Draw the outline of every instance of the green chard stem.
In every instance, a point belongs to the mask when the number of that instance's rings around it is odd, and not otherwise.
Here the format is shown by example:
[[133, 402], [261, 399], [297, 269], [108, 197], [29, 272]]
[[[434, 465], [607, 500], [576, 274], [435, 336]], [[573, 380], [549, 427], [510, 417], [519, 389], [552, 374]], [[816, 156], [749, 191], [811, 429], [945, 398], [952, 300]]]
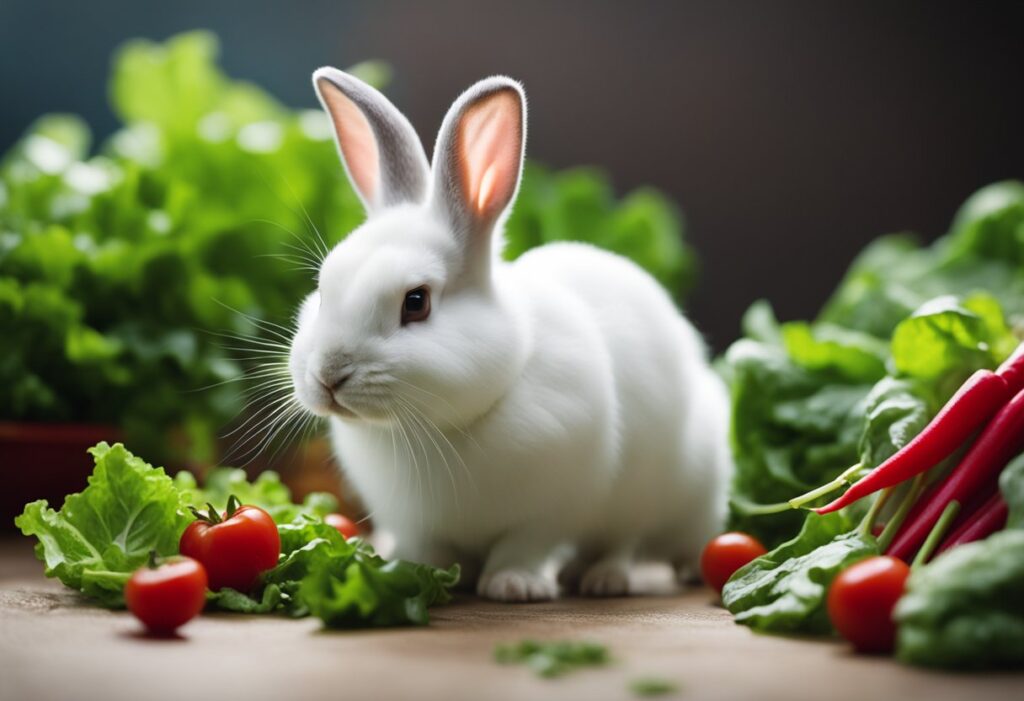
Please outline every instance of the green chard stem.
[[925, 473], [921, 473], [915, 477], [908, 491], [904, 496], [895, 514], [890, 518], [878, 540], [879, 549], [882, 553], [888, 548], [912, 507], [919, 497], [924, 488]]
[[774, 514], [789, 511], [793, 509], [789, 502], [782, 502], [770, 504], [759, 504], [739, 497], [735, 496], [731, 499], [732, 506], [743, 515], [753, 516]]
[[866, 536], [871, 534], [876, 519], [881, 510], [893, 493], [893, 487], [885, 489], [878, 494], [872, 504], [872, 505], [862, 521], [859, 528], [861, 535]]
[[810, 503], [821, 497], [829, 494], [845, 486], [852, 484], [852, 478], [864, 468], [861, 463], [857, 463], [850, 467], [844, 471], [834, 479], [827, 483], [793, 499], [789, 500], [788, 504], [794, 509], [798, 509], [802, 507], [806, 504]]
[[960, 503], [954, 499], [946, 507], [911, 564], [911, 569], [918, 569], [926, 563], [943, 538], [960, 509]]
[[852, 484], [854, 476], [863, 469], [862, 464], [858, 463], [847, 469], [833, 480], [810, 491], [788, 501], [769, 504], [760, 504], [736, 497], [732, 497], [732, 506], [745, 515], [751, 516], [775, 514], [797, 509], [845, 486]]

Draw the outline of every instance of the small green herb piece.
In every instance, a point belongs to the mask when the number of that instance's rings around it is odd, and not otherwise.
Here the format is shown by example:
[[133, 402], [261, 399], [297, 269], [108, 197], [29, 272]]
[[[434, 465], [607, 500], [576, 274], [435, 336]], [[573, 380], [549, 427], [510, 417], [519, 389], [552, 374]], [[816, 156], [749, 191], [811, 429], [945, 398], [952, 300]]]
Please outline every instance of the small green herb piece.
[[574, 641], [557, 641], [543, 642], [532, 640], [524, 640], [518, 643], [497, 645], [494, 652], [495, 660], [502, 664], [525, 664], [540, 677], [549, 678], [559, 677], [574, 670], [585, 667], [598, 667], [607, 665], [611, 659], [606, 647], [597, 643]]
[[658, 678], [642, 678], [631, 681], [629, 685], [630, 690], [637, 696], [651, 697], [665, 695], [673, 693], [678, 690], [678, 686], [673, 682], [669, 680]]

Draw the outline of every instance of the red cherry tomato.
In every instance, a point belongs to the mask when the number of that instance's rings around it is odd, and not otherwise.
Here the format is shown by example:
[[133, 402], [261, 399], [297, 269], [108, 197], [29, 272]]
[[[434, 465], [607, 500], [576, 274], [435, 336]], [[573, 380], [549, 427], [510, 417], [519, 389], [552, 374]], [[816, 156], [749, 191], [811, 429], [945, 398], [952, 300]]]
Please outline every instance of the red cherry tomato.
[[766, 548], [755, 538], [747, 534], [739, 532], [728, 532], [713, 538], [705, 547], [701, 556], [701, 570], [704, 581], [711, 587], [720, 593], [724, 585], [736, 570], [767, 552]]
[[260, 574], [276, 565], [280, 554], [280, 537], [276, 524], [267, 512], [255, 506], [237, 506], [237, 500], [233, 499], [229, 501], [228, 512], [221, 518], [212, 507], [206, 515], [196, 511], [198, 519], [187, 527], [180, 540], [179, 547], [181, 554], [194, 558], [203, 564], [209, 577], [209, 587], [214, 590], [228, 587], [246, 593], [252, 588]]
[[828, 592], [827, 605], [830, 618], [837, 631], [859, 651], [869, 653], [883, 653], [891, 651], [895, 642], [896, 626], [892, 619], [893, 608], [904, 592], [906, 581], [911, 569], [900, 559], [887, 556], [877, 556], [857, 563], [847, 568], [834, 579]]
[[324, 522], [338, 530], [346, 540], [353, 537], [359, 536], [360, 532], [358, 525], [348, 518], [341, 514], [334, 513], [324, 516]]
[[139, 568], [131, 577], [125, 587], [125, 598], [128, 609], [151, 631], [158, 634], [169, 634], [196, 616], [204, 608], [207, 584], [207, 575], [201, 563], [188, 557], [166, 558], [161, 564]]

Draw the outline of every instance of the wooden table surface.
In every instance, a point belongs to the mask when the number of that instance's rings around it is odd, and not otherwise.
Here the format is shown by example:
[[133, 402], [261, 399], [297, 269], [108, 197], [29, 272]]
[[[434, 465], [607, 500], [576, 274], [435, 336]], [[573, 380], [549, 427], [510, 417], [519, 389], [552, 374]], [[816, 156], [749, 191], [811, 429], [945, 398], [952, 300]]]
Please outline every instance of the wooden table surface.
[[[842, 644], [762, 636], [734, 624], [726, 612], [712, 604], [706, 589], [664, 596], [603, 600], [570, 599], [546, 604], [504, 605], [466, 598], [434, 611], [428, 628], [349, 632], [323, 632], [315, 620], [291, 620], [265, 616], [206, 615], [188, 624], [178, 640], [146, 639], [130, 615], [91, 607], [58, 583], [44, 579], [24, 540], [0, 541], [0, 698], [4, 701], [57, 701], [195, 699], [210, 701], [233, 699], [421, 700], [584, 699], [588, 701], [637, 698], [627, 687], [633, 679], [655, 677], [676, 683], [679, 691], [661, 698], [817, 701], [909, 699], [947, 700], [1024, 699], [1024, 674], [956, 675], [914, 670], [888, 660], [851, 656]], [[615, 662], [607, 668], [583, 670], [555, 680], [538, 679], [526, 667], [497, 665], [492, 658], [494, 645], [525, 638], [588, 640], [608, 645]]]

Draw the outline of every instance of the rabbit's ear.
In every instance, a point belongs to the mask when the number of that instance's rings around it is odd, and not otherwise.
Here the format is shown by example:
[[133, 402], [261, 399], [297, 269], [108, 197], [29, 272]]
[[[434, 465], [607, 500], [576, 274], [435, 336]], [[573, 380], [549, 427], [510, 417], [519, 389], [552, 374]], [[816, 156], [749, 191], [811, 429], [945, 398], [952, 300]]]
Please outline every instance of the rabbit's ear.
[[525, 143], [526, 119], [525, 96], [519, 83], [507, 77], [491, 77], [477, 83], [466, 91], [451, 107], [442, 125], [435, 148], [433, 163], [434, 173], [434, 202], [449, 220], [457, 234], [465, 238], [464, 245], [489, 255], [491, 234], [495, 224], [514, 199], [520, 181]]
[[321, 103], [333, 122], [336, 143], [348, 175], [369, 214], [384, 207], [405, 203], [421, 203], [425, 198], [429, 182], [429, 167], [423, 147], [414, 129], [404, 115], [378, 91], [360, 80], [335, 68], [323, 67], [313, 73], [313, 84]]

